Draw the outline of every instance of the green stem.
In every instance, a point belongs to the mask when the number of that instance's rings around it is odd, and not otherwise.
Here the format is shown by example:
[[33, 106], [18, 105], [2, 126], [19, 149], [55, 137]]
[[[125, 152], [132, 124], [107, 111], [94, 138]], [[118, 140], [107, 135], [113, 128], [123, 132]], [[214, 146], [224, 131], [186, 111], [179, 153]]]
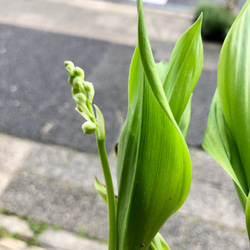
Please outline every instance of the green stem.
[[115, 250], [116, 240], [116, 215], [115, 202], [115, 198], [113, 184], [110, 169], [108, 160], [105, 147], [104, 140], [101, 140], [97, 139], [97, 144], [100, 157], [104, 175], [107, 192], [107, 198], [109, 217], [109, 250]]

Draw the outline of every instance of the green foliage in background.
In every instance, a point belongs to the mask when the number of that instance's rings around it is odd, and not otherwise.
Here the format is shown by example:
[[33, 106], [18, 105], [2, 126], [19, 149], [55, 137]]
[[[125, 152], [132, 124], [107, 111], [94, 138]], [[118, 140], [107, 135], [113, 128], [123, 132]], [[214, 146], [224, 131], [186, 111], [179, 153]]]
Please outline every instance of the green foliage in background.
[[209, 40], [219, 41], [223, 41], [233, 22], [235, 18], [235, 14], [224, 6], [220, 4], [217, 4], [209, 2], [199, 2], [195, 8], [195, 19], [197, 19], [202, 12], [203, 14], [202, 31], [202, 35], [204, 39]]

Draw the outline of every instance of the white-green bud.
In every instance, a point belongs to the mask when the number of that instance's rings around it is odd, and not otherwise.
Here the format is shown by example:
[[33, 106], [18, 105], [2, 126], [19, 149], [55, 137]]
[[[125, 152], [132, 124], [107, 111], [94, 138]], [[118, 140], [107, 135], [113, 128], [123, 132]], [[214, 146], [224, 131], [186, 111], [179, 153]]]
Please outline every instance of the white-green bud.
[[74, 88], [72, 87], [71, 92], [73, 97], [77, 94], [82, 92], [77, 88]]
[[65, 67], [70, 66], [74, 67], [74, 63], [71, 61], [64, 61], [64, 65]]
[[64, 63], [66, 72], [71, 76], [74, 76], [75, 74], [75, 68], [74, 64], [70, 61], [65, 61]]
[[73, 96], [73, 97], [75, 101], [78, 105], [84, 104], [85, 105], [87, 98], [85, 94], [82, 93], [78, 93]]
[[97, 128], [96, 124], [90, 121], [86, 121], [82, 126], [82, 131], [83, 129], [84, 134], [91, 134], [95, 132]]
[[87, 92], [88, 92], [89, 98], [88, 98], [90, 103], [92, 103], [94, 96], [95, 93], [93, 84], [90, 82], [85, 81], [84, 83], [84, 87]]
[[79, 68], [81, 67], [77, 67], [76, 66], [75, 71], [76, 76], [78, 76], [82, 78], [84, 81], [84, 73], [83, 69]]
[[89, 110], [85, 104], [81, 104], [76, 106], [76, 110], [83, 116], [85, 120], [90, 121], [92, 121], [94, 118], [94, 116]]
[[72, 86], [73, 86], [73, 82], [74, 78], [73, 76], [69, 75], [68, 79], [68, 83]]
[[[92, 120], [94, 117], [95, 116], [91, 113], [86, 104], [87, 98], [85, 94], [81, 93], [76, 93], [78, 94], [73, 95], [73, 97], [77, 105], [77, 107], [76, 108], [79, 113], [84, 116], [85, 119], [88, 120]], [[83, 115], [84, 113], [86, 115]]]
[[85, 92], [84, 86], [84, 82], [82, 78], [80, 77], [75, 77], [73, 81], [73, 87], [74, 89], [78, 89], [79, 91], [77, 92]]

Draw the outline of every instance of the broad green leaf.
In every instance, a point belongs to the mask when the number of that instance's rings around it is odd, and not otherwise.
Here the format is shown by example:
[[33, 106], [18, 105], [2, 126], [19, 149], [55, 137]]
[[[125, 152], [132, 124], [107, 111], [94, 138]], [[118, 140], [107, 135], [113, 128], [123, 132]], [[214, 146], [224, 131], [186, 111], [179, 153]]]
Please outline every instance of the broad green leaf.
[[136, 49], [131, 67], [137, 67], [137, 74], [130, 81], [135, 87], [126, 122], [119, 141], [118, 160], [118, 180], [119, 184], [117, 217], [118, 229], [118, 249], [134, 249], [143, 245], [146, 249], [158, 231], [167, 219], [182, 205], [188, 194], [191, 181], [191, 166], [190, 157], [185, 143], [181, 134], [165, 114], [155, 97], [144, 74], [138, 49]]
[[203, 50], [201, 38], [200, 34], [201, 24], [202, 15], [195, 23], [195, 24], [186, 31], [180, 38], [177, 42], [171, 55], [169, 63], [162, 61], [156, 65], [160, 79], [163, 84], [164, 91], [169, 104], [173, 115], [181, 130], [186, 139], [190, 123], [191, 111], [191, 106], [192, 92], [200, 76], [202, 70], [203, 60]]
[[[117, 249], [122, 250], [143, 249], [147, 249], [157, 233], [166, 220], [179, 209], [185, 200], [189, 192], [191, 181], [191, 164], [189, 152], [183, 136], [169, 105], [163, 85], [167, 74], [161, 74], [163, 69], [169, 66], [165, 62], [155, 65], [146, 30], [142, 7], [142, 2], [138, 0], [138, 45], [135, 51], [131, 64], [129, 78], [129, 104], [127, 118], [119, 140], [119, 144], [117, 168], [118, 190], [117, 221]], [[180, 109], [176, 109], [175, 113], [180, 117], [184, 116], [185, 120], [190, 110], [188, 105], [193, 87], [188, 88], [184, 87], [185, 91], [181, 89], [180, 79], [175, 84], [179, 84], [179, 90], [183, 95], [183, 100], [187, 97], [187, 102], [180, 105]], [[200, 27], [193, 25], [196, 32], [200, 35]], [[192, 42], [193, 46], [197, 46], [197, 42]], [[182, 79], [182, 84], [185, 85], [186, 81]], [[172, 84], [169, 79], [166, 84]], [[183, 115], [185, 110], [187, 110], [187, 114]], [[196, 39], [201, 39], [197, 34]], [[196, 54], [201, 57], [201, 52]], [[196, 49], [200, 50], [200, 46]]]
[[240, 190], [240, 192], [245, 193], [244, 200], [244, 205], [246, 201], [247, 185], [242, 164], [240, 158], [235, 142], [226, 122], [220, 102], [218, 91], [216, 91], [212, 102], [209, 114], [207, 125], [202, 145], [205, 150], [211, 155], [212, 155], [217, 162], [226, 170]]
[[218, 71], [218, 89], [215, 94], [209, 115], [207, 127], [203, 142], [204, 149], [214, 157], [223, 167], [227, 171], [239, 188], [245, 195], [245, 203], [249, 190], [250, 168], [248, 167], [250, 160], [250, 112], [250, 104], [249, 100], [250, 94], [250, 71], [248, 70], [250, 67], [250, 39], [249, 41], [250, 33], [249, 27], [250, 17], [250, 1], [247, 2], [233, 24], [223, 45], [220, 56]]
[[193, 26], [188, 29], [179, 39], [176, 44], [171, 55], [167, 70], [165, 73], [165, 77], [163, 87], [172, 112], [174, 116], [177, 123], [179, 124], [180, 120], [185, 109], [189, 101], [194, 88], [200, 76], [202, 70], [203, 64], [203, 49], [201, 37], [200, 32], [201, 28], [202, 14], [199, 19], [195, 22]]
[[[179, 112], [173, 114], [176, 121], [177, 116], [181, 116], [181, 117], [178, 122], [178, 125], [185, 139], [187, 136], [188, 132], [190, 123], [191, 115], [191, 107], [192, 95], [191, 93], [188, 104], [186, 106], [184, 112], [181, 108], [179, 109], [174, 109]], [[156, 65], [159, 75], [161, 82], [163, 83], [165, 82], [168, 70], [168, 64], [164, 61], [159, 62], [161, 63], [156, 64]], [[183, 80], [181, 85], [185, 85], [186, 83], [187, 82]], [[169, 86], [170, 85], [173, 83], [169, 82]], [[181, 107], [182, 105], [178, 106]]]
[[144, 17], [143, 9], [142, 4], [142, 0], [137, 0], [138, 22], [138, 47], [140, 52], [140, 56], [143, 67], [144, 72], [146, 73], [146, 77], [151, 88], [151, 89], [160, 105], [162, 109], [168, 117], [171, 122], [176, 125], [176, 123], [172, 113], [170, 109], [169, 104], [166, 97], [155, 63], [152, 52], [150, 44], [147, 33]]
[[234, 182], [236, 190], [246, 216], [246, 221], [248, 232], [250, 227], [249, 214], [249, 201], [250, 175], [250, 120], [250, 31], [249, 27], [250, 19], [250, 0], [248, 0], [237, 17], [230, 30], [225, 40], [221, 50], [218, 69], [218, 86], [211, 107], [204, 139], [202, 144], [205, 150], [215, 158], [218, 162], [228, 173], [232, 178]]
[[237, 145], [247, 181], [248, 190], [250, 186], [250, 169], [249, 165], [250, 161], [250, 89], [250, 31], [249, 27], [250, 21], [250, 1], [247, 1], [242, 10], [236, 19], [226, 38], [221, 51], [218, 69], [218, 89], [221, 103], [225, 118]]

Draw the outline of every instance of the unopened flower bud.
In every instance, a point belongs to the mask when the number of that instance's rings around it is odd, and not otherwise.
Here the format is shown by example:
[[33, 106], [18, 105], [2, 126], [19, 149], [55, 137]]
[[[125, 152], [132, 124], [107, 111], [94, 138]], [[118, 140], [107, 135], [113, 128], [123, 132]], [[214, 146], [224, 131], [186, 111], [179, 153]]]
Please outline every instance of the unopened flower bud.
[[84, 73], [83, 69], [79, 68], [81, 67], [77, 67], [76, 66], [75, 71], [76, 76], [78, 76], [82, 78], [83, 80], [84, 78]]
[[83, 104], [85, 105], [87, 99], [86, 95], [85, 95], [82, 93], [78, 93], [73, 96], [73, 97], [75, 101], [78, 105]]
[[64, 61], [64, 65], [65, 67], [70, 66], [74, 67], [74, 63], [71, 61]]
[[79, 91], [77, 92], [85, 92], [84, 86], [83, 82], [84, 83], [83, 79], [80, 77], [75, 77], [73, 81], [73, 87], [74, 89], [78, 89]]
[[91, 134], [95, 132], [97, 128], [96, 124], [90, 121], [85, 122], [82, 126], [82, 129], [85, 135], [86, 134]]
[[94, 96], [95, 93], [93, 84], [90, 82], [85, 81], [84, 83], [84, 87], [87, 92], [88, 92], [89, 98], [88, 98], [90, 103], [92, 103]]
[[74, 78], [73, 76], [69, 75], [68, 79], [68, 83], [72, 86], [73, 86], [73, 82]]
[[74, 76], [75, 74], [75, 68], [74, 64], [70, 61], [65, 61], [64, 63], [66, 72], [71, 76]]
[[71, 93], [72, 91], [72, 96], [74, 96], [79, 93], [81, 93], [81, 91], [77, 88], [73, 88], [72, 86]]
[[91, 120], [95, 117], [94, 116], [90, 111], [86, 105], [87, 97], [82, 93], [78, 93], [74, 95], [73, 96], [73, 97], [76, 103], [77, 104], [76, 109], [86, 120]]

